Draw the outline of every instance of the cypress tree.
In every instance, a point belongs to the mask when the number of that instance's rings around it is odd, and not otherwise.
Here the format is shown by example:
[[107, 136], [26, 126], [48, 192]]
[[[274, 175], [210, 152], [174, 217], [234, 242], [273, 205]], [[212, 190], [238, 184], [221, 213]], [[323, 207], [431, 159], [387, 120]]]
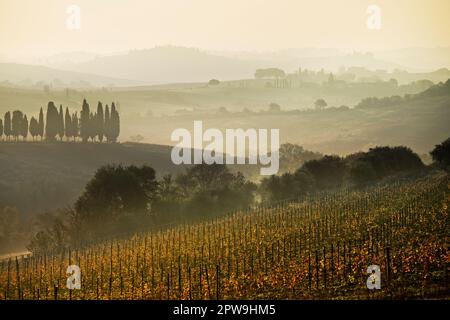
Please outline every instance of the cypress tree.
[[46, 118], [46, 122], [45, 133], [46, 139], [50, 141], [55, 140], [56, 135], [58, 134], [58, 124], [59, 116], [58, 111], [53, 102], [51, 100], [48, 104]]
[[118, 137], [120, 133], [120, 118], [115, 106], [114, 102], [113, 101], [111, 108], [111, 131], [112, 141], [115, 142], [116, 142]]
[[107, 104], [105, 107], [104, 125], [104, 133], [108, 142], [111, 142], [110, 123], [110, 114], [109, 107]]
[[23, 114], [21, 111], [17, 110], [16, 109], [13, 113], [11, 124], [12, 128], [12, 133], [16, 141], [18, 140], [19, 134], [20, 136], [22, 132], [22, 128]]
[[5, 113], [4, 120], [4, 133], [5, 135], [8, 139], [8, 141], [10, 137], [12, 132], [11, 127], [11, 114], [9, 111]]
[[43, 110], [41, 106], [39, 114], [38, 130], [38, 134], [42, 141], [44, 134], [44, 121]]
[[91, 112], [89, 116], [89, 138], [90, 138], [93, 143], [95, 139], [96, 134], [97, 136], [96, 127], [96, 115]]
[[59, 136], [61, 141], [62, 141], [64, 134], [65, 129], [64, 126], [64, 115], [62, 105], [60, 105], [59, 109], [57, 125], [58, 131], [58, 136]]
[[2, 139], [3, 133], [3, 123], [1, 118], [0, 120], [0, 139]]
[[69, 140], [69, 138], [73, 136], [72, 121], [69, 111], [68, 107], [66, 107], [65, 118], [65, 135], [67, 140]]
[[21, 134], [23, 138], [24, 142], [25, 141], [28, 135], [28, 120], [26, 115], [24, 115], [22, 120], [21, 127]]
[[30, 121], [29, 129], [30, 133], [33, 138], [34, 141], [35, 139], [35, 137], [39, 135], [39, 125], [37, 121], [33, 116]]
[[77, 113], [75, 112], [72, 116], [72, 122], [71, 120], [72, 128], [71, 126], [72, 131], [72, 135], [74, 139], [75, 142], [78, 137], [79, 137], [79, 122]]
[[89, 131], [90, 123], [90, 114], [89, 105], [86, 100], [85, 98], [83, 101], [82, 110], [80, 114], [80, 135], [82, 139], [83, 142], [87, 142], [90, 135], [90, 129]]
[[96, 119], [96, 131], [100, 143], [101, 142], [103, 141], [104, 133], [104, 116], [102, 104], [100, 101], [98, 103]]

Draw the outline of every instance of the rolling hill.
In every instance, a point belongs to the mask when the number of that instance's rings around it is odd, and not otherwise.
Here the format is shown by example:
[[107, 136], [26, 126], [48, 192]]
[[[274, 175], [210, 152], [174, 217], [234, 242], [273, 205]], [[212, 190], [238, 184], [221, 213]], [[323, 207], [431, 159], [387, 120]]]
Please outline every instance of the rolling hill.
[[129, 80], [119, 79], [113, 76], [111, 77], [95, 75], [88, 70], [86, 72], [72, 71], [68, 71], [37, 65], [33, 65], [10, 63], [0, 63], [0, 83], [14, 85], [20, 85], [26, 87], [38, 87], [41, 89], [43, 85], [51, 83], [52, 87], [61, 88], [71, 87], [72, 88], [84, 88], [94, 86], [102, 87], [102, 86], [125, 85], [136, 85], [140, 82]]
[[[299, 68], [313, 70], [325, 69], [329, 72], [336, 72], [342, 68], [357, 67], [377, 72], [385, 81], [395, 77], [400, 83], [407, 83], [423, 79], [429, 79], [435, 82], [446, 80], [449, 72], [443, 72], [444, 68], [450, 67], [448, 59], [448, 48], [421, 50], [406, 49], [400, 52], [396, 51], [383, 53], [358, 52], [348, 53], [335, 49], [317, 49], [313, 48], [289, 49], [271, 52], [228, 52], [218, 51], [214, 52], [193, 48], [174, 46], [159, 46], [153, 48], [106, 55], [96, 55], [93, 59], [70, 63], [58, 63], [57, 67], [73, 71], [93, 73], [110, 77], [116, 77], [135, 80], [150, 84], [178, 82], [205, 82], [213, 78], [223, 81], [228, 80], [253, 78], [254, 73], [257, 68], [279, 67], [288, 73], [296, 72]], [[428, 61], [427, 67], [419, 70], [412, 67], [411, 60], [419, 58], [423, 61]], [[410, 67], [404, 67], [401, 57], [406, 57]], [[440, 72], [429, 72], [441, 68]]]
[[25, 217], [43, 211], [69, 206], [79, 196], [86, 184], [100, 166], [111, 163], [130, 165], [133, 164], [138, 165], [147, 164], [153, 167], [159, 176], [169, 173], [176, 173], [183, 170], [182, 166], [175, 166], [170, 160], [170, 147], [166, 146], [127, 143], [121, 144], [44, 143], [12, 143], [2, 142], [0, 146], [0, 205], [17, 207]]
[[[447, 278], [449, 199], [449, 175], [441, 172], [417, 180], [372, 187], [365, 190], [352, 192], [344, 191], [312, 195], [299, 199], [237, 212], [214, 219], [190, 223], [173, 224], [160, 229], [88, 243], [73, 243], [62, 250], [57, 247], [16, 258], [16, 272], [10, 272], [11, 261], [3, 261], [0, 273], [0, 299], [37, 299], [48, 300], [144, 300], [165, 299], [169, 300], [312, 299], [449, 299], [449, 283]], [[79, 290], [66, 290], [66, 277], [57, 276], [57, 270], [65, 269], [72, 260], [83, 270], [83, 284]], [[368, 267], [381, 281], [377, 290], [368, 291]]]
[[150, 84], [157, 83], [184, 82], [205, 82], [212, 78], [219, 78], [225, 80], [245, 78], [252, 77], [255, 69], [259, 66], [268, 64], [255, 61], [244, 60], [207, 53], [197, 49], [180, 47], [168, 46], [166, 47], [158, 47], [146, 50], [133, 50], [126, 54], [113, 55], [97, 57], [92, 60], [67, 66], [69, 70], [78, 70], [84, 72], [91, 72], [105, 76], [132, 79]]
[[[389, 103], [382, 102], [379, 106], [348, 108], [330, 108], [323, 110], [293, 110], [274, 112], [263, 111], [255, 112], [238, 112], [212, 113], [192, 112], [169, 116], [135, 116], [122, 111], [121, 141], [127, 141], [131, 135], [141, 134], [151, 145], [127, 143], [113, 145], [99, 144], [45, 143], [0, 143], [0, 205], [16, 206], [26, 215], [48, 209], [60, 208], [70, 204], [76, 199], [96, 169], [102, 165], [109, 163], [142, 164], [146, 163], [154, 167], [159, 175], [179, 172], [183, 168], [173, 165], [170, 159], [170, 145], [174, 144], [170, 139], [171, 132], [177, 128], [186, 128], [192, 130], [194, 120], [203, 119], [204, 128], [278, 128], [280, 132], [280, 143], [292, 142], [301, 145], [306, 149], [327, 154], [347, 154], [367, 149], [377, 145], [404, 145], [410, 147], [419, 154], [428, 153], [434, 145], [441, 142], [450, 136], [448, 121], [450, 117], [450, 80], [446, 83], [434, 86], [423, 93], [393, 100]], [[43, 106], [49, 97], [42, 92], [40, 96]], [[114, 92], [107, 93], [113, 100]], [[36, 102], [31, 94], [28, 100]], [[18, 94], [21, 100], [27, 95]], [[17, 91], [29, 93], [26, 89]]]

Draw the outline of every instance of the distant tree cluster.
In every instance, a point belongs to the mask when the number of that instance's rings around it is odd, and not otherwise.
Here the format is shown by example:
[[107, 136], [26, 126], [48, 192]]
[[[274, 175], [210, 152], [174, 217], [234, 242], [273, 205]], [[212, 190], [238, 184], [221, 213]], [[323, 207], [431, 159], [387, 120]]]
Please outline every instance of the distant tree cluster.
[[323, 157], [321, 153], [309, 151], [304, 149], [303, 147], [296, 144], [286, 143], [281, 145], [279, 150], [280, 164], [280, 168], [279, 173], [291, 172], [295, 172], [298, 168], [306, 162], [313, 160], [317, 160]]
[[286, 75], [284, 71], [278, 68], [268, 68], [266, 69], [258, 69], [255, 71], [255, 75], [254, 75], [256, 79], [260, 79], [273, 78], [277, 79], [286, 77]]
[[220, 84], [220, 81], [216, 79], [211, 79], [210, 81], [209, 79], [208, 85], [210, 85], [215, 86]]
[[378, 147], [370, 149], [368, 152], [363, 152], [352, 154], [344, 158], [332, 155], [327, 155], [319, 159], [307, 161], [293, 173], [286, 173], [279, 176], [272, 176], [263, 180], [260, 187], [260, 192], [269, 200], [283, 200], [289, 198], [295, 198], [311, 192], [341, 188], [342, 187], [362, 187], [376, 182], [386, 177], [392, 176], [397, 174], [418, 172], [425, 167], [417, 154], [407, 147], [400, 146], [398, 147]]
[[400, 96], [393, 96], [389, 97], [385, 97], [381, 98], [373, 97], [369, 97], [362, 100], [354, 107], [356, 108], [367, 108], [386, 107], [396, 105], [400, 104], [400, 103], [404, 102], [404, 98]]
[[317, 111], [318, 110], [322, 110], [328, 105], [326, 101], [325, 100], [321, 98], [322, 99], [317, 99], [314, 104]]
[[442, 143], [435, 146], [435, 147], [430, 153], [434, 162], [439, 166], [446, 169], [450, 169], [450, 137], [443, 142]]
[[120, 132], [120, 117], [113, 101], [110, 110], [107, 104], [103, 112], [102, 102], [98, 102], [97, 110], [96, 114], [91, 112], [88, 104], [85, 99], [82, 106], [82, 110], [80, 114], [79, 135], [84, 143], [90, 139], [93, 141], [97, 138], [101, 143], [105, 137], [108, 142], [116, 142]]
[[42, 107], [40, 110], [38, 119], [31, 117], [30, 122], [24, 113], [18, 110], [11, 112], [9, 111], [5, 113], [4, 120], [0, 119], [0, 139], [4, 136], [6, 140], [10, 141], [12, 137], [16, 142], [21, 138], [26, 141], [29, 133], [34, 141], [38, 137], [42, 140], [53, 141], [58, 138], [61, 142], [65, 136], [66, 141], [81, 139], [83, 142], [94, 141], [102, 142], [105, 138], [107, 142], [116, 142], [120, 132], [120, 118], [114, 102], [111, 105], [111, 110], [107, 104], [104, 110], [101, 102], [98, 102], [97, 110], [94, 114], [90, 109], [89, 105], [84, 98], [81, 112], [79, 118], [77, 112], [70, 114], [69, 110], [67, 107], [64, 114], [62, 105], [59, 106], [59, 111], [52, 100], [48, 103], [45, 122]]
[[426, 98], [444, 95], [448, 95], [450, 92], [450, 78], [444, 83], [440, 83], [436, 85], [431, 86], [424, 91], [417, 94], [407, 94], [402, 97], [397, 95], [395, 96], [379, 98], [375, 97], [369, 97], [364, 99], [355, 106], [355, 108], [379, 108], [393, 106], [412, 101], [417, 99]]
[[275, 103], [270, 103], [269, 106], [269, 112], [276, 113], [276, 112], [280, 112], [281, 110], [281, 106], [279, 104]]
[[148, 166], [138, 166], [107, 165], [100, 168], [86, 186], [85, 190], [75, 203], [74, 208], [60, 210], [51, 215], [47, 214], [41, 215], [40, 220], [42, 224], [39, 231], [35, 234], [28, 247], [33, 252], [57, 250], [81, 240], [94, 239], [101, 237], [109, 237], [139, 230], [146, 228], [156, 227], [177, 221], [192, 220], [221, 214], [234, 210], [250, 206], [253, 202], [256, 185], [246, 180], [242, 174], [230, 172], [226, 165], [212, 165], [201, 164], [192, 167], [175, 178], [170, 175], [165, 175], [160, 181], [156, 180], [156, 173], [154, 169]]

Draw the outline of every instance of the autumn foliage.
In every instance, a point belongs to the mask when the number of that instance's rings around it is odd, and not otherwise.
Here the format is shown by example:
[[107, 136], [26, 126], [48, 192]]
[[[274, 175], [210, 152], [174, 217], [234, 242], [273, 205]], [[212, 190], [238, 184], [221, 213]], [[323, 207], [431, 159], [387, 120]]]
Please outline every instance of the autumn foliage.
[[[441, 173], [419, 180], [373, 187], [364, 191], [345, 191], [323, 193], [265, 207], [257, 207], [200, 223], [168, 226], [157, 232], [137, 234], [131, 238], [106, 240], [98, 244], [66, 249], [65, 253], [37, 255], [7, 260], [0, 263], [0, 298], [5, 299], [218, 299], [315, 299], [319, 298], [358, 299], [441, 297], [448, 294], [450, 254], [449, 249], [449, 220], [450, 180], [448, 174]], [[66, 267], [72, 263], [81, 267], [81, 290], [67, 290], [66, 285]], [[380, 265], [382, 290], [366, 289], [367, 267], [373, 264]]]

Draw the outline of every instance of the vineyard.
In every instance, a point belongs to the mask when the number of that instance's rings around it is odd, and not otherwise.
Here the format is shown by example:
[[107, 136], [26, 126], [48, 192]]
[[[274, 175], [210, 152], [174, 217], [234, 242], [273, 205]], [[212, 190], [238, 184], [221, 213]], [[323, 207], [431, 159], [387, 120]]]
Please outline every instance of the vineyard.
[[[138, 234], [126, 239], [112, 239], [95, 244], [68, 249], [64, 252], [25, 256], [0, 262], [0, 299], [247, 299], [391, 299], [448, 297], [450, 286], [450, 221], [449, 217], [450, 179], [447, 174], [440, 173], [411, 182], [401, 182], [374, 187], [363, 191], [343, 191], [319, 194], [292, 201], [257, 207], [199, 223], [178, 225], [156, 232]], [[67, 266], [76, 264], [81, 269], [81, 290], [67, 290]], [[381, 290], [366, 289], [367, 269], [371, 265], [379, 265], [381, 270]]]

